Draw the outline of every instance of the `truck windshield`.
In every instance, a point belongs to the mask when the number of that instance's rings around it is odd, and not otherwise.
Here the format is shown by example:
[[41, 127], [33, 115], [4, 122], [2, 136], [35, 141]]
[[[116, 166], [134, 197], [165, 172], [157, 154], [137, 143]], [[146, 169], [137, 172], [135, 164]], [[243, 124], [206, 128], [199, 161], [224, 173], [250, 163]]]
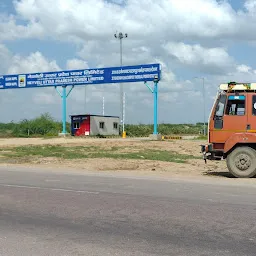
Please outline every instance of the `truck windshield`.
[[224, 115], [224, 111], [226, 99], [226, 95], [220, 95], [216, 108], [215, 116], [220, 117], [222, 117]]

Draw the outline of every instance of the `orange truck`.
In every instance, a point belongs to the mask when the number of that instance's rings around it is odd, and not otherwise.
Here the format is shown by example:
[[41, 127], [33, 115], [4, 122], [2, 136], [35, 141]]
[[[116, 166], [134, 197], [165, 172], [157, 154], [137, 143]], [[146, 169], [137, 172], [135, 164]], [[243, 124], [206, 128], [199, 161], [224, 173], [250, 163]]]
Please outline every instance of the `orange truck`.
[[226, 84], [220, 84], [218, 92], [209, 118], [208, 127], [208, 143], [205, 145], [201, 145], [201, 151], [206, 164], [208, 160], [226, 160], [227, 168], [232, 175], [238, 178], [250, 178], [256, 176], [256, 83], [241, 83], [231, 82]]

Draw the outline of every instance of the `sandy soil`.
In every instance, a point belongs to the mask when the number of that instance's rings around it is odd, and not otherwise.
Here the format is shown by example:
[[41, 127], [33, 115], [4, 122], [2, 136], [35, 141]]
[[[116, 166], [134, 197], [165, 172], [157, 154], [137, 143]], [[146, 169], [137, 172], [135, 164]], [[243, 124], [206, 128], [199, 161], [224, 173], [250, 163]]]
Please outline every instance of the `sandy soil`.
[[[40, 166], [61, 168], [61, 167], [95, 171], [122, 171], [156, 172], [174, 175], [197, 176], [224, 176], [228, 175], [226, 165], [224, 161], [218, 162], [208, 162], [206, 165], [202, 159], [198, 159], [189, 160], [187, 164], [172, 163], [159, 161], [143, 160], [128, 160], [106, 159], [86, 159], [64, 160], [51, 157], [53, 158], [40, 158], [30, 159], [26, 162], [8, 162], [7, 164], [19, 164], [31, 166], [31, 165]], [[144, 149], [155, 149], [173, 151], [183, 154], [187, 154], [197, 156], [201, 156], [200, 149], [200, 145], [206, 141], [190, 140], [156, 141], [151, 141], [142, 138], [136, 139], [90, 139], [69, 137], [67, 138], [41, 139], [39, 138], [0, 139], [0, 145], [7, 150], [11, 150], [12, 147], [30, 145], [59, 145], [72, 147], [81, 146], [100, 146], [103, 150], [113, 147], [121, 147], [118, 152], [135, 152]], [[1, 163], [6, 165], [5, 161]]]

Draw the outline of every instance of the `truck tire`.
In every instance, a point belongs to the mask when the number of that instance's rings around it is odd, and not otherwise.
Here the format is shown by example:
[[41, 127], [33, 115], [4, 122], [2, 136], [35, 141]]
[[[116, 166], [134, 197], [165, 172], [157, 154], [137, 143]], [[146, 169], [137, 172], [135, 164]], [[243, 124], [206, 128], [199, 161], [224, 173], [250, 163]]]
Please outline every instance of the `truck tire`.
[[250, 178], [255, 176], [256, 174], [256, 152], [253, 148], [246, 146], [241, 146], [236, 148], [229, 154], [228, 155], [226, 160], [227, 162], [227, 166], [230, 173], [234, 176], [238, 178]]

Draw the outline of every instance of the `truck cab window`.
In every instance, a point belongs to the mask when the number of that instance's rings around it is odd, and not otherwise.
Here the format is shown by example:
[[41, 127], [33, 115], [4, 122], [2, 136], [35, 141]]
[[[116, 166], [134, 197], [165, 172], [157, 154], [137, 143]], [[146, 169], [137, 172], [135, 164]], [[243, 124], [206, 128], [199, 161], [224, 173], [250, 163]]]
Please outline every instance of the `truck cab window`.
[[224, 110], [224, 104], [225, 103], [219, 102], [216, 110], [216, 116], [223, 116]]
[[256, 115], [256, 96], [255, 94], [252, 98], [252, 111], [253, 115]]
[[217, 104], [216, 109], [215, 116], [220, 117], [222, 117], [224, 114], [224, 110], [226, 99], [226, 95], [220, 95], [220, 97]]
[[245, 97], [243, 96], [229, 96], [226, 109], [226, 115], [234, 115], [238, 116], [245, 115]]

